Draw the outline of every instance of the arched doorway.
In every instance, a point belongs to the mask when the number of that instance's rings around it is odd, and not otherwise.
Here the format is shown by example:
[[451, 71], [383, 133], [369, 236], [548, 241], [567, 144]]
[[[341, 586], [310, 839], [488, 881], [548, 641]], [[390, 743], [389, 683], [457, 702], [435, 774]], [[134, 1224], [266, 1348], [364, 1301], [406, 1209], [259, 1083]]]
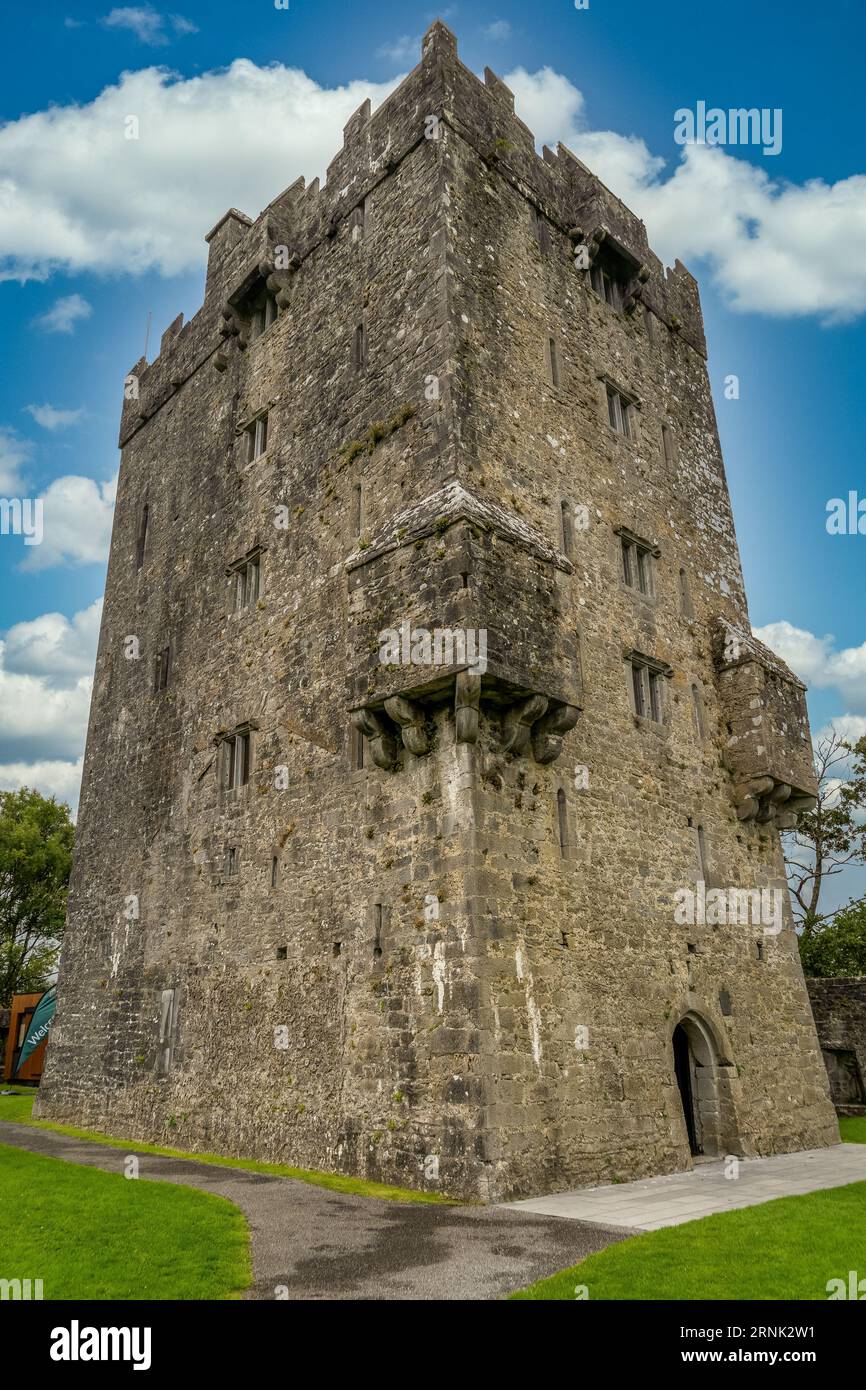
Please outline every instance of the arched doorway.
[[678, 1024], [673, 1035], [674, 1066], [676, 1079], [682, 1105], [690, 1152], [694, 1156], [701, 1154], [704, 1149], [698, 1137], [698, 1119], [695, 1108], [695, 1089], [693, 1076], [695, 1065], [687, 1033], [682, 1024]]
[[681, 1017], [672, 1034], [673, 1069], [691, 1156], [717, 1156], [724, 1153], [737, 1151], [736, 1120], [730, 1092], [730, 1079], [733, 1068], [729, 1060], [721, 1056], [715, 1034], [705, 1020], [692, 1012]]

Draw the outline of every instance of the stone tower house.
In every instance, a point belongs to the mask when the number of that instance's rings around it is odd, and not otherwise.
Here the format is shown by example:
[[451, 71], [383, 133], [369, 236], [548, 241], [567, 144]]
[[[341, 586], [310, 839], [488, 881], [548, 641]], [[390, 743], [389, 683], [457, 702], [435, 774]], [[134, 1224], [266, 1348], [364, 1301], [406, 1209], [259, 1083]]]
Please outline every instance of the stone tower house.
[[39, 1103], [40, 1114], [144, 1139], [355, 1173], [487, 1200], [686, 1168], [695, 1153], [756, 1155], [837, 1142], [838, 1136], [787, 905], [782, 923], [702, 910], [715, 889], [785, 890], [778, 834], [815, 795], [803, 685], [752, 635], [708, 380], [697, 284], [682, 264], [666, 270], [648, 246], [644, 226], [564, 147], [538, 155], [507, 87], [489, 70], [483, 84], [458, 60], [454, 36], [439, 22], [424, 37], [422, 61], [374, 115], [366, 103], [350, 120], [324, 186], [295, 182], [255, 219], [231, 209], [210, 233], [204, 307], [166, 329], [156, 361], [139, 361], [126, 380], [119, 490], [92, 707], [57, 1020]]

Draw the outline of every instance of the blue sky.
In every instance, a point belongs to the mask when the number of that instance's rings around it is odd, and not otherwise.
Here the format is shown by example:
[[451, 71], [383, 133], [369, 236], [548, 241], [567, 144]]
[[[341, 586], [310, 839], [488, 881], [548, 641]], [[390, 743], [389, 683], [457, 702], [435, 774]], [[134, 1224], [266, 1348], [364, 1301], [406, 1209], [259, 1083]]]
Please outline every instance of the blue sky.
[[[0, 496], [46, 496], [46, 540], [26, 549], [20, 537], [0, 536], [0, 787], [26, 779], [74, 798], [104, 573], [122, 377], [142, 352], [151, 313], [150, 356], [176, 312], [195, 313], [201, 296], [205, 231], [229, 205], [253, 214], [300, 173], [313, 178], [339, 146], [341, 126], [368, 92], [378, 105], [395, 79], [417, 61], [421, 34], [438, 13], [457, 33], [462, 60], [479, 73], [486, 63], [512, 83], [523, 118], [547, 144], [561, 137], [645, 218], [653, 245], [668, 262], [679, 254], [700, 280], [716, 402], [754, 624], [809, 682], [813, 731], [835, 718], [851, 733], [866, 732], [866, 646], [862, 598], [866, 536], [828, 536], [826, 502], [855, 490], [865, 498], [862, 368], [866, 335], [866, 176], [859, 103], [866, 22], [856, 0], [758, 5], [741, 1], [689, 10], [671, 2], [545, 0], [543, 4], [462, 1], [439, 11], [406, 3], [291, 0], [287, 11], [266, 0], [178, 0], [178, 10], [69, 1], [7, 11], [0, 106], [0, 306], [5, 350], [0, 392]], [[782, 109], [784, 143], [775, 157], [751, 146], [685, 152], [674, 140], [676, 110], [707, 106]], [[123, 141], [119, 123], [134, 110], [142, 122], [139, 142]], [[726, 401], [722, 387], [728, 373], [739, 376], [740, 399]]]

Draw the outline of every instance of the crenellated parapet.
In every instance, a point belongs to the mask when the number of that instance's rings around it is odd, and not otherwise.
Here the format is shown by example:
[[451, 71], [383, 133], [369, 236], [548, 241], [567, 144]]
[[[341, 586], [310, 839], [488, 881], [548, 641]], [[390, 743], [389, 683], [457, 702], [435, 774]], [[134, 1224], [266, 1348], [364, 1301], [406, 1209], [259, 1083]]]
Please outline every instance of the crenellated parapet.
[[[511, 182], [549, 224], [561, 254], [574, 259], [575, 274], [585, 274], [601, 246], [620, 256], [631, 271], [624, 304], [628, 313], [642, 304], [704, 356], [705, 343], [696, 282], [679, 262], [667, 270], [649, 248], [644, 225], [564, 144], [538, 155], [533, 134], [514, 112], [514, 93], [488, 67], [483, 84], [458, 58], [456, 38], [439, 20], [424, 35], [421, 62], [374, 113], [368, 99], [351, 116], [344, 129], [343, 146], [328, 166], [326, 184], [296, 180], [254, 219], [237, 209], [229, 209], [206, 236], [209, 250], [204, 303], [191, 322], [164, 335], [159, 356], [151, 363], [138, 363], [127, 378], [120, 436], [121, 447], [208, 360], [225, 372], [236, 349], [244, 350], [244, 323], [236, 311], [254, 282], [272, 280], [283, 312], [290, 310], [292, 275], [306, 272], [306, 263], [318, 245], [353, 234], [353, 217], [382, 182], [396, 175], [403, 161], [421, 147], [435, 152], [446, 130], [470, 144], [491, 169]], [[589, 257], [574, 257], [585, 246]]]

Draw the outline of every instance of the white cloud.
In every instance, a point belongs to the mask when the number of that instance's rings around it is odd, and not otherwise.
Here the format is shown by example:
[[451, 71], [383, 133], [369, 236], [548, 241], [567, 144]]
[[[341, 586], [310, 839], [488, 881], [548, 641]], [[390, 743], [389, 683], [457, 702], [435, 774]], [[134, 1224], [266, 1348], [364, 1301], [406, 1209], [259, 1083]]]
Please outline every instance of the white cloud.
[[797, 628], [787, 621], [783, 620], [754, 629], [756, 636], [774, 650], [804, 682], [815, 688], [836, 690], [844, 701], [847, 712], [845, 718], [858, 717], [866, 713], [866, 641], [861, 646], [836, 649], [833, 635], [816, 636], [807, 630]]
[[0, 765], [78, 759], [83, 749], [90, 701], [101, 600], [69, 621], [59, 614], [50, 614], [12, 627], [0, 645]]
[[87, 413], [83, 407], [72, 410], [64, 410], [56, 408], [48, 403], [42, 405], [28, 404], [23, 410], [29, 413], [40, 426], [51, 431], [67, 427], [80, 422]]
[[69, 619], [56, 611], [12, 626], [0, 643], [0, 789], [12, 789], [26, 785], [70, 803], [74, 809], [77, 802], [102, 607], [102, 598]]
[[44, 679], [48, 685], [67, 686], [83, 676], [91, 676], [95, 661], [103, 601], [101, 597], [87, 608], [74, 615], [71, 621], [59, 612], [46, 613], [35, 619], [16, 623], [6, 633], [3, 652], [3, 672], [21, 676], [37, 676]]
[[164, 15], [156, 11], [149, 5], [137, 7], [116, 7], [100, 21], [108, 28], [124, 29], [129, 31], [144, 44], [151, 46], [164, 46], [170, 42], [170, 30], [179, 36], [198, 32], [197, 26], [181, 15]]
[[[607, 131], [593, 131], [587, 123], [582, 93], [567, 79], [547, 68], [531, 74], [519, 68], [504, 78], [515, 93], [517, 112], [543, 143], [564, 142], [631, 208], [645, 220], [652, 249], [671, 265], [676, 257], [694, 266], [703, 260], [733, 308], [779, 316], [818, 315], [828, 321], [842, 321], [866, 312], [866, 176], [859, 173], [830, 185], [817, 179], [798, 186], [770, 176], [765, 169], [708, 144], [684, 146], [672, 173], [666, 174], [666, 161], [651, 154], [642, 139]], [[827, 256], [828, 245], [845, 246], [845, 256]]]
[[506, 41], [511, 35], [511, 26], [508, 20], [501, 19], [493, 22], [484, 29], [484, 36], [489, 39], [498, 42]]
[[0, 763], [0, 790], [16, 790], [23, 786], [39, 791], [42, 795], [55, 797], [57, 801], [67, 803], [74, 814], [78, 801], [83, 764], [83, 755], [73, 762], [58, 759], [34, 761], [30, 763], [20, 762]]
[[[153, 267], [170, 276], [202, 265], [206, 252], [203, 235], [231, 205], [255, 214], [301, 171], [311, 177], [322, 173], [342, 143], [342, 130], [350, 114], [369, 97], [377, 106], [394, 85], [357, 81], [340, 88], [324, 88], [301, 72], [278, 64], [262, 68], [243, 58], [224, 70], [185, 80], [157, 67], [126, 74], [87, 105], [53, 107], [6, 124], [0, 134], [0, 278], [40, 277], [53, 270], [138, 273]], [[140, 139], [125, 139], [125, 122], [130, 113], [138, 117]]]
[[23, 470], [30, 459], [31, 445], [7, 428], [0, 427], [0, 497], [16, 497], [22, 495], [25, 487]]
[[377, 51], [377, 56], [387, 58], [393, 62], [411, 64], [417, 62], [421, 46], [422, 36], [403, 34], [391, 43], [382, 45]]
[[[188, 79], [155, 67], [127, 73], [88, 104], [53, 107], [9, 122], [0, 130], [0, 278], [43, 278], [53, 270], [138, 273], [154, 267], [168, 276], [200, 266], [204, 256], [203, 233], [232, 205], [256, 215], [295, 174], [321, 175], [340, 146], [343, 124], [366, 97], [378, 106], [395, 84], [358, 80], [337, 88], [322, 87], [300, 70], [238, 59], [225, 69]], [[778, 316], [815, 315], [834, 322], [866, 313], [866, 175], [794, 185], [772, 176], [762, 166], [710, 145], [673, 146], [674, 112], [671, 116], [671, 165], [635, 136], [592, 129], [581, 91], [563, 75], [547, 66], [531, 74], [521, 67], [506, 75], [520, 115], [542, 143], [564, 142], [646, 221], [652, 246], [668, 264], [679, 257], [697, 269], [703, 264], [733, 307]], [[379, 52], [407, 65], [417, 60], [420, 40], [405, 34]], [[127, 116], [138, 117], [139, 139], [124, 138]], [[827, 255], [826, 246], [845, 246], [845, 255]], [[147, 8], [111, 12], [148, 14]]]
[[101, 483], [78, 474], [55, 479], [43, 493], [44, 537], [41, 544], [30, 546], [20, 568], [26, 571], [39, 571], [60, 564], [80, 565], [106, 562], [109, 549], [117, 478]]
[[[71, 334], [77, 321], [89, 318], [93, 311], [88, 301], [76, 293], [57, 300], [50, 310], [33, 321], [35, 326], [46, 332]], [[3, 211], [2, 186], [0, 186], [0, 222], [2, 222]]]
[[847, 741], [853, 744], [866, 735], [866, 715], [847, 715], [835, 717], [819, 731], [817, 738], [821, 738], [834, 731]]

